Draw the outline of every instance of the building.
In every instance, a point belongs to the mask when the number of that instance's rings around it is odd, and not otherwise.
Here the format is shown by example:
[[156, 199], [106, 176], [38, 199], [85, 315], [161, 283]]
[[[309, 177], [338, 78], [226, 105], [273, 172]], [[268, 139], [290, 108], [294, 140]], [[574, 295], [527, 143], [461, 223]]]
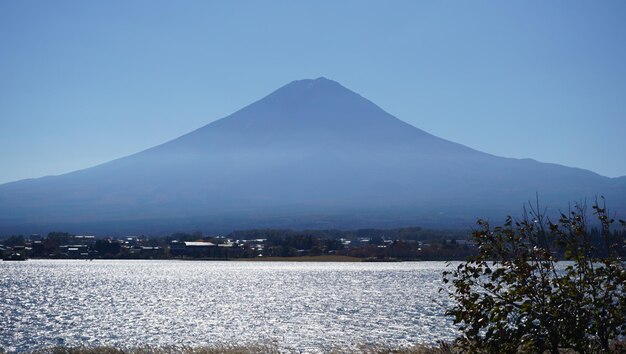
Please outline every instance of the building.
[[172, 257], [185, 258], [219, 259], [227, 259], [232, 256], [231, 248], [233, 244], [216, 244], [211, 242], [199, 241], [192, 242], [188, 241], [187, 242], [173, 241], [170, 244], [170, 254]]

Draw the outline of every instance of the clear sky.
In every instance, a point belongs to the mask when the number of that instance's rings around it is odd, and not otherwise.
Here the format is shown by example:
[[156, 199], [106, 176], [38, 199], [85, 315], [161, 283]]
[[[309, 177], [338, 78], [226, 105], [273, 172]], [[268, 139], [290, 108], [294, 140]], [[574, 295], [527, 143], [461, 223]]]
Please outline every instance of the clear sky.
[[0, 183], [82, 169], [149, 148], [228, 115], [293, 80], [326, 76], [363, 95], [395, 116], [433, 134], [496, 155], [532, 159], [588, 169], [610, 177], [626, 175], [626, 1], [292, 1], [81, 1], [0, 0]]

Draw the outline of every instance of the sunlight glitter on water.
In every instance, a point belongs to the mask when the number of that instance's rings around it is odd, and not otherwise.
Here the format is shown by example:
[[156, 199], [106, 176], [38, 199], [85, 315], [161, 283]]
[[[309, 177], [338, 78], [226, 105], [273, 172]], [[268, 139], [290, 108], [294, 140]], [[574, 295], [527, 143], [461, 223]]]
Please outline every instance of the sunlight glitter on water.
[[451, 340], [456, 334], [455, 326], [443, 314], [449, 300], [438, 292], [445, 264], [441, 262], [395, 263], [196, 262], [184, 261], [122, 261], [30, 260], [26, 262], [0, 262], [0, 346], [10, 351], [22, 351], [55, 345], [103, 345], [126, 346], [161, 345], [203, 345], [215, 343], [253, 343], [275, 341], [281, 348], [308, 351], [321, 350], [364, 343], [403, 345]]

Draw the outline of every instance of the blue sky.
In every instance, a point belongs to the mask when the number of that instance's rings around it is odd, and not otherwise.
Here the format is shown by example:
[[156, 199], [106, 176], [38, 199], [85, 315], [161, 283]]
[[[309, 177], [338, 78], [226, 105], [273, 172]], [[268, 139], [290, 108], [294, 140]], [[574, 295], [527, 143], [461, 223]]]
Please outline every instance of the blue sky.
[[626, 4], [622, 1], [244, 1], [0, 1], [0, 183], [82, 169], [165, 142], [229, 114], [293, 80], [326, 76], [365, 96], [395, 116], [433, 134], [496, 155], [532, 159], [588, 169], [607, 176], [626, 175]]

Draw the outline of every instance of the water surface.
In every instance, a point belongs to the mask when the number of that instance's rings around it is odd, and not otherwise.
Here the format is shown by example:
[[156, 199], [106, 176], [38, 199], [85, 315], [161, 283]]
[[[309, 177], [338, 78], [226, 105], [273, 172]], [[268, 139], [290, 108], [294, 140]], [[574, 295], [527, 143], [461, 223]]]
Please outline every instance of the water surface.
[[0, 348], [13, 352], [23, 351], [55, 345], [102, 345], [125, 346], [161, 345], [198, 345], [220, 343], [250, 343], [275, 341], [281, 348], [307, 352], [365, 343], [403, 345], [451, 340], [456, 333], [451, 321], [443, 315], [448, 300], [438, 292], [445, 264], [441, 262], [389, 263], [307, 263], [285, 262], [236, 262], [65, 260], [30, 260], [25, 262], [0, 262]]

